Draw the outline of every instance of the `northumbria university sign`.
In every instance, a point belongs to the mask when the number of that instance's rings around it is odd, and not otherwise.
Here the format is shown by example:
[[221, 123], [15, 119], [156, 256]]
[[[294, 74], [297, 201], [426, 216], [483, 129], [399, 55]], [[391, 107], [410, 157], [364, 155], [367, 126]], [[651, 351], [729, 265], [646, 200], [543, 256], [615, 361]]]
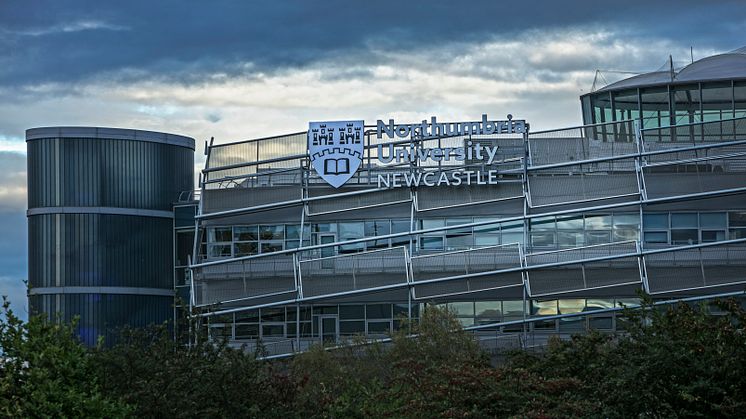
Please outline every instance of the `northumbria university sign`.
[[[487, 166], [492, 164], [498, 152], [498, 145], [483, 145], [477, 140], [465, 140], [463, 146], [427, 148], [422, 146], [417, 140], [476, 135], [523, 134], [528, 128], [524, 120], [513, 120], [510, 114], [507, 120], [490, 120], [485, 113], [481, 121], [448, 123], [438, 122], [435, 116], [430, 121], [424, 120], [418, 124], [396, 124], [392, 118], [387, 124], [378, 119], [376, 129], [376, 138], [381, 139], [385, 136], [393, 140], [412, 139], [410, 143], [378, 143], [375, 158], [382, 167], [394, 164], [408, 164], [416, 162], [484, 162]], [[340, 187], [352, 177], [362, 164], [365, 146], [364, 141], [364, 120], [348, 121], [309, 122], [308, 151], [312, 166], [325, 181], [335, 188]], [[483, 174], [480, 170], [453, 170], [446, 172], [430, 172], [378, 174], [378, 187], [397, 187], [486, 184], [497, 184], [497, 170], [489, 170]]]

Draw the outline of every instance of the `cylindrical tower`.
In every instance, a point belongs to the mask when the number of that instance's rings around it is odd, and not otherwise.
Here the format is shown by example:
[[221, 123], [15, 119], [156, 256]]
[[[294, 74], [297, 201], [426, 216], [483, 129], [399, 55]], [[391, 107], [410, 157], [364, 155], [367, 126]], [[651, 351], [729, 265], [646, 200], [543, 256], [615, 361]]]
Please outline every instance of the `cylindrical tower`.
[[194, 139], [183, 136], [139, 130], [87, 127], [45, 127], [26, 130], [28, 171], [29, 303], [31, 314], [45, 313], [53, 317], [58, 312], [66, 322], [80, 315], [77, 331], [87, 345], [94, 345], [100, 335], [109, 343], [115, 339], [119, 329], [126, 325], [138, 327], [173, 319], [173, 205], [181, 191], [193, 190]]

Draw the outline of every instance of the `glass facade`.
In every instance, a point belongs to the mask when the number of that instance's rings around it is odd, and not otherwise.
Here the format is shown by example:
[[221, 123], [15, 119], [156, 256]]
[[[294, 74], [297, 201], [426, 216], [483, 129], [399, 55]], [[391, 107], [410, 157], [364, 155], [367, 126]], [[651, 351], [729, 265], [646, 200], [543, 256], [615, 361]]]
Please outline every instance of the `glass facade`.
[[[298, 338], [297, 331], [300, 330], [300, 338], [323, 338], [324, 323], [332, 321], [339, 337], [343, 339], [358, 335], [384, 336], [390, 331], [399, 329], [409, 313], [409, 305], [405, 303], [392, 303], [321, 305], [304, 305], [256, 309], [211, 318], [204, 324], [213, 339], [226, 338], [236, 340], [246, 340], [261, 339], [267, 341]], [[463, 327], [482, 325], [564, 314], [577, 313], [619, 307], [621, 303], [629, 307], [639, 305], [639, 299], [633, 298], [616, 299], [612, 298], [566, 298], [543, 300], [486, 300], [456, 301], [444, 303], [416, 303], [411, 306], [412, 318], [416, 321], [420, 313], [432, 305], [447, 309], [452, 312]], [[568, 333], [591, 329], [609, 331], [617, 329], [616, 320], [622, 313], [601, 313], [584, 318], [538, 321], [528, 325], [529, 331]], [[503, 326], [505, 332], [523, 330], [520, 324], [518, 329], [514, 326]]]
[[[327, 335], [349, 337], [360, 335], [384, 336], [388, 333], [401, 327], [403, 320], [409, 316], [409, 304], [383, 303], [368, 304], [320, 305], [310, 305], [264, 308], [211, 318], [209, 322], [204, 323], [212, 337], [224, 337], [240, 340], [288, 338], [297, 338], [300, 330], [300, 338], [323, 337]], [[412, 318], [419, 319], [419, 310], [425, 307], [415, 303], [412, 307]]]
[[[659, 244], [682, 245], [720, 241], [743, 235], [743, 221], [728, 222], [729, 212], [645, 213], [643, 220], [644, 226], [642, 238], [640, 234], [640, 213], [614, 213], [607, 214], [581, 214], [534, 218], [529, 223], [527, 251], [555, 250], [630, 241], [642, 241], [646, 244]], [[207, 260], [253, 255], [297, 248], [300, 226], [293, 224], [279, 224], [268, 226], [242, 226], [208, 227], [207, 241], [202, 247], [208, 250]], [[453, 251], [516, 243], [524, 244], [523, 222], [513, 221], [420, 234], [418, 240], [413, 240], [413, 252], [424, 254], [435, 251]], [[314, 223], [306, 226], [304, 246], [324, 244], [324, 237], [334, 238], [329, 243], [390, 234], [392, 224], [410, 221], [378, 219], [374, 220]], [[407, 236], [400, 238], [379, 239], [348, 245], [339, 245], [327, 255], [351, 253], [410, 244]], [[423, 230], [492, 220], [492, 217], [425, 218], [419, 220], [419, 229]], [[731, 212], [730, 220], [740, 220], [742, 212]], [[272, 231], [272, 234], [257, 234], [259, 230]]]
[[644, 128], [654, 128], [700, 122], [717, 121], [746, 116], [746, 81], [737, 80], [733, 81], [713, 81], [656, 86], [617, 90], [602, 91], [584, 96], [581, 101], [585, 124], [596, 124], [642, 119]]

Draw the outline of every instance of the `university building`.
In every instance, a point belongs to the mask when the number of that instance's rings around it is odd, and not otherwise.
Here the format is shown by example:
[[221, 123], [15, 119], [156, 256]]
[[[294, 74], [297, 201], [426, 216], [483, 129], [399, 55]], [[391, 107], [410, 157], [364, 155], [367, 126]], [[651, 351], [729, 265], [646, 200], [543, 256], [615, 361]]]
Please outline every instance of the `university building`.
[[[172, 228], [162, 242], [174, 243], [169, 259], [177, 303], [197, 310], [209, 335], [252, 347], [261, 341], [271, 356], [300, 351], [317, 341], [342, 342], [355, 334], [377, 339], [400, 327], [403, 318], [417, 318], [428, 304], [448, 305], [464, 326], [490, 335], [571, 333], [588, 329], [615, 330], [619, 314], [611, 310], [620, 303], [635, 305], [641, 289], [660, 301], [742, 292], [746, 281], [746, 51], [738, 50], [696, 61], [682, 69], [643, 74], [603, 87], [580, 98], [584, 126], [538, 131], [518, 116], [475, 115], [473, 121], [439, 121], [436, 116], [422, 121], [314, 121], [307, 131], [244, 141], [208, 145], [197, 194], [188, 193], [191, 173], [181, 173], [184, 195], [173, 187], [157, 199], [168, 201]], [[43, 293], [31, 290], [32, 305], [44, 311], [59, 307], [57, 295], [69, 296], [65, 274], [56, 273], [55, 245], [30, 235], [30, 249], [42, 249], [44, 271], [30, 276], [32, 286], [45, 285]], [[54, 218], [42, 232], [60, 244], [72, 243], [58, 233]], [[89, 287], [99, 286], [98, 265], [88, 265]], [[42, 214], [29, 210], [30, 226]], [[36, 161], [30, 149], [36, 138], [29, 138], [29, 162]], [[76, 245], [66, 252], [85, 251]]]

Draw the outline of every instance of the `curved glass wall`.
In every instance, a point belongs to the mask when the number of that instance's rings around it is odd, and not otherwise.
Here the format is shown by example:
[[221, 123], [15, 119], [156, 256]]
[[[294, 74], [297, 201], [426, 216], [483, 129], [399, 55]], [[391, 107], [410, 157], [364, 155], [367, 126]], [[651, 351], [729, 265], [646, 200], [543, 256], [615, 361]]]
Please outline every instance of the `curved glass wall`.
[[666, 127], [672, 125], [736, 118], [746, 116], [746, 81], [717, 81], [644, 87], [620, 90], [603, 91], [586, 95], [581, 98], [585, 124], [614, 122], [642, 118], [644, 128]]

